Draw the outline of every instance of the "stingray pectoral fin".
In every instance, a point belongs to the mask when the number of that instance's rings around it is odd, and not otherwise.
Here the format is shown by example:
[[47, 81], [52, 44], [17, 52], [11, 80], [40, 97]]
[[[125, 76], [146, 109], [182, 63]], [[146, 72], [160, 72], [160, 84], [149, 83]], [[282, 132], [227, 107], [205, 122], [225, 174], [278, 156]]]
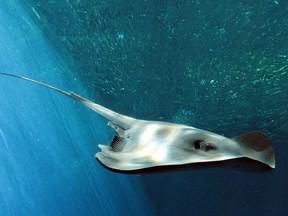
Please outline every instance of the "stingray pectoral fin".
[[117, 167], [120, 166], [121, 162], [112, 156], [108, 153], [104, 151], [105, 152], [99, 152], [95, 154], [95, 158], [97, 158], [101, 163], [102, 164], [106, 167], [109, 168], [114, 169], [118, 169], [116, 170], [120, 169]]
[[119, 171], [132, 171], [141, 169], [149, 167], [150, 166], [146, 164], [136, 160], [135, 161], [130, 159], [129, 154], [113, 152], [99, 152], [95, 154], [95, 156], [101, 163], [103, 165], [108, 168]]
[[244, 155], [249, 158], [263, 163], [271, 167], [271, 168], [275, 168], [275, 158], [273, 149], [266, 135], [259, 131], [255, 131], [253, 132], [247, 133], [237, 137], [233, 138], [233, 140], [237, 142], [239, 144]]
[[98, 147], [102, 150], [100, 151], [107, 152], [112, 151], [112, 148], [110, 146], [99, 144]]

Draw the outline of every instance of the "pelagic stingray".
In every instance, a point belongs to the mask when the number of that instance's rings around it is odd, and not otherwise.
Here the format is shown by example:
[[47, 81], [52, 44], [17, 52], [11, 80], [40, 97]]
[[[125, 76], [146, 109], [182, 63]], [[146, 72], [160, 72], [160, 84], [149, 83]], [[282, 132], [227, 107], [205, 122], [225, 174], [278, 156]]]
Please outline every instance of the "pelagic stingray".
[[44, 86], [67, 96], [79, 102], [109, 120], [108, 124], [118, 133], [113, 138], [110, 145], [99, 145], [100, 150], [95, 156], [105, 167], [111, 170], [125, 173], [134, 172], [140, 172], [155, 168], [157, 171], [160, 168], [178, 167], [196, 164], [197, 165], [205, 163], [220, 162], [245, 158], [262, 163], [267, 167], [275, 168], [275, 158], [273, 150], [266, 135], [259, 131], [250, 132], [231, 139], [211, 132], [184, 125], [165, 122], [140, 120], [120, 114], [104, 107], [80, 96], [72, 92], [67, 92], [44, 83], [28, 78], [12, 74], [0, 72], [1, 75], [11, 76], [35, 83]]

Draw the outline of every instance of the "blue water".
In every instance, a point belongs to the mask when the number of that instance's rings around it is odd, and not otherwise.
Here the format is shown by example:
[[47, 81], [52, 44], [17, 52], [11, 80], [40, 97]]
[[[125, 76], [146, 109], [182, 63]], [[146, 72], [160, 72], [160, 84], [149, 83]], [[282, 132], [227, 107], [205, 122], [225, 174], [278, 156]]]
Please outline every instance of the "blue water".
[[0, 76], [0, 215], [287, 215], [288, 181], [287, 167], [288, 161], [287, 139], [288, 105], [288, 43], [287, 14], [288, 6], [286, 1], [177, 1], [173, 0], [149, 1], [97, 0], [79, 1], [11, 0], [0, 3], [0, 71], [22, 75], [51, 84], [62, 89], [73, 91], [117, 111], [137, 118], [178, 122], [232, 137], [254, 130], [262, 130], [268, 135], [276, 155], [276, 169], [263, 173], [240, 171], [235, 168], [212, 168], [137, 175], [124, 175], [111, 172], [102, 167], [94, 158], [98, 143], [108, 144], [114, 132], [106, 125], [106, 121], [91, 111], [70, 99], [42, 87], [9, 77]]
[[[139, 176], [133, 176], [117, 175], [106, 170], [94, 159], [94, 155], [98, 150], [97, 143], [108, 143], [112, 134], [106, 123], [91, 111], [67, 98], [43, 88], [13, 79], [1, 76], [0, 85], [0, 186], [0, 215], [147, 215], [153, 212], [143, 189], [139, 183]], [[87, 94], [83, 85], [78, 81], [74, 71], [70, 70], [54, 48], [49, 44], [41, 32], [23, 9], [18, 0], [0, 2], [0, 65], [1, 71], [7, 71], [41, 80], [67, 90], [71, 89], [83, 95]]]

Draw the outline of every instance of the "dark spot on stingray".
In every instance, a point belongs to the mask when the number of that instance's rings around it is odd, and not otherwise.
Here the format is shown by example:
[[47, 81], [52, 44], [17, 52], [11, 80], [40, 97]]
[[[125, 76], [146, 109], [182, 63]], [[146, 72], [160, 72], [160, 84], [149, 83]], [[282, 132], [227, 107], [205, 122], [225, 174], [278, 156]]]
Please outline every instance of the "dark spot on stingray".
[[204, 140], [196, 140], [193, 144], [195, 149], [200, 149], [201, 145], [201, 142]]

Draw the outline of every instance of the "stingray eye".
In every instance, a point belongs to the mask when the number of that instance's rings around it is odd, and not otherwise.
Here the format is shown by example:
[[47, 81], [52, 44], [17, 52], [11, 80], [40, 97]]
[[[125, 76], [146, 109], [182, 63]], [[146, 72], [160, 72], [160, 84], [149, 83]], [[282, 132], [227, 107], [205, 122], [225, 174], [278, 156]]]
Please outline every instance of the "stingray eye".
[[203, 146], [202, 144], [201, 149], [204, 151], [209, 151], [217, 149], [216, 148], [216, 146], [214, 144], [210, 143], [203, 143]]
[[202, 140], [196, 140], [196, 142], [195, 140], [193, 144], [195, 149], [200, 149], [201, 145], [201, 143], [204, 141]]

